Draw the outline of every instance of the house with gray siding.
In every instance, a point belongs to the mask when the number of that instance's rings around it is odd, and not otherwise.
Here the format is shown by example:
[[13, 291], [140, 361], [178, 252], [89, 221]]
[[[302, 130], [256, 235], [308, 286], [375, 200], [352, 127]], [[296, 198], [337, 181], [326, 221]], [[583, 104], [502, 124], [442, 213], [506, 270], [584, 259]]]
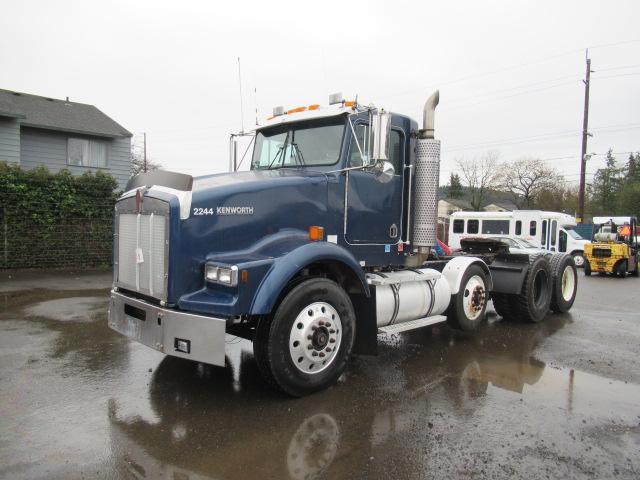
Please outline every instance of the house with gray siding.
[[115, 177], [120, 188], [124, 188], [130, 175], [131, 167], [131, 133], [97, 108], [91, 105], [0, 89], [0, 161], [20, 164], [21, 168], [30, 169], [43, 164], [53, 173], [65, 168], [75, 175], [80, 175], [89, 171], [93, 172], [102, 171]]

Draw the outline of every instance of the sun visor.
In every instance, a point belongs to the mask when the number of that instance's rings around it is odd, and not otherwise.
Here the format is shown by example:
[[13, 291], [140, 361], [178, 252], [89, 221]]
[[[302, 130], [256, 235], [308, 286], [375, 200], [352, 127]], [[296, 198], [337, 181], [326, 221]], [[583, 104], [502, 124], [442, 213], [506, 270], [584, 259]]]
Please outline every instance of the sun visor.
[[130, 179], [127, 184], [125, 191], [129, 191], [144, 186], [148, 187], [155, 186], [162, 186], [184, 191], [192, 191], [193, 179], [191, 175], [161, 170], [154, 170], [145, 173], [141, 173]]

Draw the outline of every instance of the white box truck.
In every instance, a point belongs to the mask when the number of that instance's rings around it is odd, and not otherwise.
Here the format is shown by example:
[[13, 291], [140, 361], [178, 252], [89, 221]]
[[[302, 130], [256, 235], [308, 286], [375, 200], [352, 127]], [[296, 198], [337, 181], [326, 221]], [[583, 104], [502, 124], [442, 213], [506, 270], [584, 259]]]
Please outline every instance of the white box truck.
[[575, 217], [564, 213], [535, 210], [516, 210], [509, 212], [479, 212], [463, 211], [455, 212], [451, 215], [449, 227], [449, 246], [455, 249], [461, 248], [460, 239], [474, 237], [497, 237], [504, 236], [524, 239], [539, 247], [553, 252], [570, 253], [574, 258], [576, 266], [582, 267], [584, 263], [584, 245], [589, 241], [582, 238], [573, 228], [576, 224]]

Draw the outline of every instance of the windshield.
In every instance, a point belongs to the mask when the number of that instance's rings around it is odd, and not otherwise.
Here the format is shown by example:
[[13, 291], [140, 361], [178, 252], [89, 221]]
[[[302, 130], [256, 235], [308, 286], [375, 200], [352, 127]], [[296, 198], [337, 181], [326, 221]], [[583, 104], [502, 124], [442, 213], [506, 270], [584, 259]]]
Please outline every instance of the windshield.
[[566, 229], [567, 233], [573, 238], [577, 240], [579, 240], [584, 239], [578, 233], [571, 229]]
[[256, 138], [252, 161], [252, 169], [267, 169], [287, 167], [334, 165], [339, 160], [343, 134], [345, 125], [343, 116], [341, 116], [309, 122], [278, 125], [258, 132]]

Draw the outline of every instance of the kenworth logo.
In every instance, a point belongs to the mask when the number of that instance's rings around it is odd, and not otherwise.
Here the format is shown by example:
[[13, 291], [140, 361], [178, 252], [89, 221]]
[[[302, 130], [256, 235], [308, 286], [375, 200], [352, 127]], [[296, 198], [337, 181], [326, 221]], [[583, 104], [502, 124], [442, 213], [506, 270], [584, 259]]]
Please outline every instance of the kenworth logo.
[[253, 215], [255, 209], [251, 206], [244, 207], [234, 206], [226, 206], [222, 207], [216, 207], [216, 215]]

